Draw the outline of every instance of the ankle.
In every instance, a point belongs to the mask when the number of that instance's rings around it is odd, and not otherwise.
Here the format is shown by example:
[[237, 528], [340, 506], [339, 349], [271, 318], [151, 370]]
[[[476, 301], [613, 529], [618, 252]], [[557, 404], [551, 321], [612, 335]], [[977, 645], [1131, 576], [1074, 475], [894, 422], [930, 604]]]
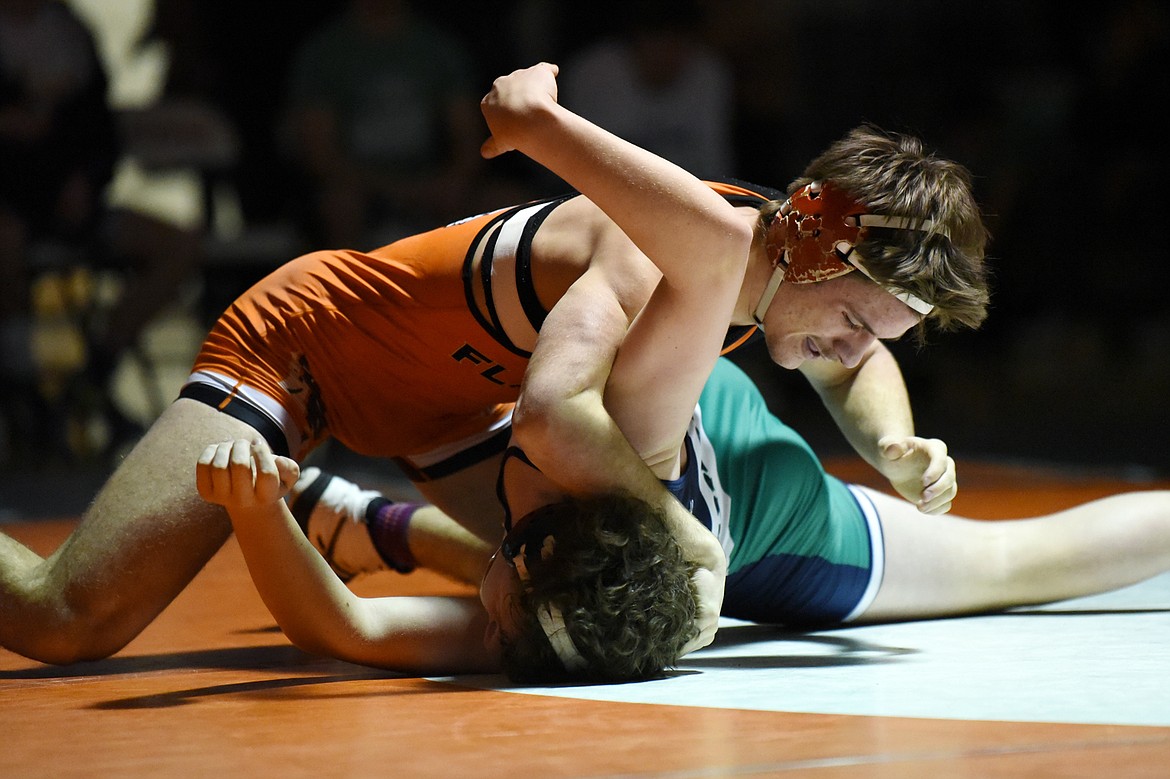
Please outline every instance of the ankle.
[[384, 498], [374, 498], [367, 507], [365, 514], [370, 537], [377, 552], [390, 567], [401, 574], [409, 573], [415, 569], [417, 562], [409, 547], [409, 529], [411, 519], [416, 511], [420, 508], [420, 504], [407, 502], [393, 502]]

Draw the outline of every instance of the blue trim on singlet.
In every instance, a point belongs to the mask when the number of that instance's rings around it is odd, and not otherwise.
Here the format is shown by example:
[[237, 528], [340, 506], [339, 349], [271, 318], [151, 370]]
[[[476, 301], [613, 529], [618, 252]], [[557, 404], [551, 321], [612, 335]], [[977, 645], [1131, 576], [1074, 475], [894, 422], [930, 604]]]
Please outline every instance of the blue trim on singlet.
[[781, 622], [792, 626], [834, 624], [842, 620], [853, 611], [869, 584], [871, 576], [870, 568], [835, 563], [819, 558], [781, 553], [748, 565], [727, 577], [722, 613], [739, 619], [765, 623]]
[[713, 529], [713, 520], [710, 513], [710, 507], [703, 498], [700, 491], [700, 466], [699, 459], [696, 455], [690, 436], [685, 436], [684, 443], [686, 448], [687, 464], [685, 471], [676, 479], [668, 480], [662, 480], [663, 485], [680, 503], [685, 508], [709, 530]]
[[[687, 455], [687, 468], [678, 478], [670, 480], [661, 480], [666, 489], [697, 519], [710, 530], [713, 524], [709, 506], [701, 495], [699, 483], [701, 477], [699, 459], [696, 455], [689, 435], [684, 439]], [[497, 497], [504, 510], [504, 530], [506, 534], [513, 530], [513, 518], [506, 492], [504, 477], [506, 465], [511, 458], [516, 458], [538, 472], [539, 468], [532, 462], [521, 448], [512, 444], [505, 449], [497, 479], [496, 488]]]

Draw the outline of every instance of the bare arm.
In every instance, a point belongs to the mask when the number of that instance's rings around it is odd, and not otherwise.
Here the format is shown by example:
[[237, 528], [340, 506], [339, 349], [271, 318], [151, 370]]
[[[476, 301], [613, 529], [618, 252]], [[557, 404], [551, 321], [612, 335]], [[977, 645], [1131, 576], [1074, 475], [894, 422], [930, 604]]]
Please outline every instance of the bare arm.
[[515, 149], [558, 175], [603, 210], [641, 251], [664, 272], [670, 285], [690, 293], [724, 281], [728, 273], [742, 275], [752, 232], [731, 206], [698, 179], [677, 166], [614, 135], [564, 108], [557, 101], [556, 66], [543, 63], [496, 80], [490, 93], [480, 103], [492, 135], [483, 145], [482, 154], [490, 158]]
[[[671, 476], [692, 411], [718, 353], [742, 279], [752, 238], [751, 223], [707, 186], [677, 166], [615, 136], [564, 109], [556, 101], [556, 67], [544, 64], [498, 79], [482, 105], [493, 135], [483, 147], [488, 157], [516, 148], [561, 176], [602, 209], [616, 227], [599, 237], [590, 268], [555, 306], [545, 322], [526, 377], [515, 424], [517, 438], [546, 474], [566, 488], [590, 491], [624, 486], [646, 496], [650, 480], [641, 463], [648, 461], [660, 477]], [[635, 267], [649, 257], [663, 275], [642, 313], [626, 311], [617, 292], [631, 266]], [[637, 316], [627, 338], [630, 316]]]
[[[639, 398], [636, 394], [617, 406], [612, 416], [603, 403], [610, 401], [604, 385], [628, 321], [606, 285], [587, 273], [570, 289], [546, 319], [525, 380], [526, 388], [517, 407], [514, 429], [518, 441], [541, 470], [568, 494], [626, 490], [659, 507], [684, 556], [698, 567], [693, 579], [697, 594], [697, 636], [685, 649], [683, 654], [710, 644], [716, 632], [723, 596], [728, 560], [717, 538], [700, 523], [664, 488], [659, 478], [631, 446], [617, 420], [637, 415]], [[670, 463], [677, 462], [681, 439], [695, 403], [692, 398], [689, 408], [675, 420], [660, 415], [657, 422], [681, 425]], [[547, 401], [550, 396], [557, 398], [551, 407], [530, 418], [526, 409], [535, 396]], [[547, 381], [553, 385], [550, 391], [528, 394], [527, 387]], [[697, 382], [700, 390], [704, 374], [683, 379]], [[612, 376], [628, 372], [627, 368], [617, 368]]]
[[207, 501], [226, 506], [256, 589], [290, 641], [302, 649], [356, 663], [408, 672], [452, 673], [497, 670], [482, 644], [487, 617], [478, 599], [449, 597], [400, 597], [366, 598], [356, 596], [340, 581], [299, 529], [282, 499], [300, 472], [293, 460], [274, 456], [264, 443], [240, 440], [209, 446], [198, 461], [196, 476], [199, 493]]
[[957, 490], [954, 460], [948, 456], [945, 443], [937, 439], [924, 439], [915, 435], [910, 401], [901, 372], [894, 357], [882, 342], [874, 341], [858, 365], [852, 369], [825, 361], [806, 361], [800, 369], [814, 387], [844, 435], [859, 455], [888, 479], [895, 490], [925, 513], [944, 513], [949, 510]]
[[[741, 284], [752, 239], [752, 224], [702, 182], [677, 166], [609, 133], [564, 109], [556, 102], [556, 66], [540, 65], [498, 80], [481, 105], [492, 132], [482, 151], [488, 158], [515, 148], [559, 175], [602, 210], [613, 224], [596, 236], [592, 263], [547, 316], [526, 374], [513, 428], [517, 439], [545, 475], [571, 494], [625, 489], [662, 508], [685, 556], [700, 568], [695, 580], [700, 596], [699, 637], [690, 649], [710, 643], [717, 625], [727, 561], [719, 542], [668, 494], [658, 479], [677, 475], [682, 440], [704, 382], [716, 360]], [[648, 258], [662, 274], [641, 311], [630, 311], [619, 292], [632, 269]]]

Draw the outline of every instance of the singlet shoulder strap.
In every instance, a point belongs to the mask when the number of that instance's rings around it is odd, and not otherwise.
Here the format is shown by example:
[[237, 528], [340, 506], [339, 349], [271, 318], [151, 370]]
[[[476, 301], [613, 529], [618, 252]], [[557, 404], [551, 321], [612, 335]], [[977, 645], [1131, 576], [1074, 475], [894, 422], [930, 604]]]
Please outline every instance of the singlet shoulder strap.
[[505, 533], [511, 532], [513, 525], [513, 519], [506, 491], [505, 480], [506, 467], [509, 461], [514, 458], [519, 460], [534, 470], [539, 470], [520, 447], [510, 444], [505, 450], [502, 458], [497, 477], [496, 494], [504, 512], [504, 527]]

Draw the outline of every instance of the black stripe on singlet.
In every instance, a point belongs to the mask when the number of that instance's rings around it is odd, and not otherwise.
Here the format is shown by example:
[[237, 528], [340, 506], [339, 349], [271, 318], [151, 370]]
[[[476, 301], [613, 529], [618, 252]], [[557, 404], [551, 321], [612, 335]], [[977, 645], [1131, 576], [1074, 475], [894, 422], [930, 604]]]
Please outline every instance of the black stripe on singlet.
[[[522, 306], [535, 329], [539, 330], [537, 323], [542, 323], [545, 313], [536, 298], [531, 279], [531, 262], [530, 247], [532, 238], [537, 228], [557, 205], [577, 195], [572, 193], [523, 204], [510, 208], [489, 221], [480, 231], [470, 245], [466, 254], [462, 273], [466, 304], [473, 317], [495, 340], [511, 352], [526, 358], [530, 357], [531, 353], [515, 345], [507, 336], [498, 318], [491, 292], [491, 276], [492, 256], [499, 232], [497, 226], [521, 211], [544, 202], [548, 205], [536, 213], [525, 226], [517, 252], [518, 289]], [[475, 301], [472, 268], [476, 251], [488, 232], [493, 232], [481, 254], [480, 273], [487, 310], [487, 317]], [[519, 271], [522, 253], [525, 258], [524, 284], [520, 284]], [[530, 306], [534, 303], [540, 314], [535, 320]]]
[[199, 383], [192, 383], [182, 387], [179, 397], [195, 400], [210, 406], [252, 427], [260, 433], [275, 454], [285, 456], [291, 456], [285, 436], [277, 424], [265, 413], [244, 399], [238, 396], [232, 397], [230, 393], [222, 389]]
[[448, 458], [424, 467], [418, 467], [404, 458], [393, 458], [395, 462], [411, 482], [425, 482], [451, 475], [459, 471], [477, 464], [505, 450], [511, 435], [511, 426], [507, 425], [489, 438], [460, 451]]
[[[720, 194], [726, 201], [735, 206], [749, 206], [757, 209], [767, 202], [786, 199], [787, 195], [784, 191], [734, 178], [720, 178], [709, 181], [736, 186], [754, 193], [753, 195], [735, 194]], [[739, 347], [758, 339], [760, 335], [759, 329], [754, 325], [731, 326], [726, 336], [721, 354], [725, 354]]]
[[505, 450], [497, 476], [496, 487], [496, 496], [504, 511], [504, 530], [506, 535], [513, 530], [513, 519], [510, 504], [507, 497], [505, 482], [506, 466], [511, 458], [516, 458], [534, 470], [539, 471], [521, 448], [510, 444]]
[[721, 178], [719, 179], [710, 179], [710, 181], [731, 185], [744, 189], [756, 194], [756, 197], [736, 194], [722, 194], [725, 200], [734, 205], [749, 205], [757, 208], [765, 202], [776, 200], [785, 200], [788, 196], [784, 191], [772, 187], [760, 185], [734, 178]]
[[563, 198], [551, 203], [532, 216], [524, 227], [517, 249], [516, 264], [516, 282], [521, 305], [530, 323], [535, 331], [539, 332], [548, 313], [537, 297], [532, 275], [532, 263], [531, 246], [536, 232], [555, 207], [568, 198]]
[[[509, 209], [490, 220], [479, 232], [471, 242], [465, 256], [462, 272], [465, 300], [468, 310], [483, 329], [506, 348], [525, 357], [531, 354], [517, 349], [503, 334], [501, 329], [486, 318], [475, 300], [472, 270], [475, 253], [486, 234], [496, 228], [498, 224], [513, 215], [520, 207]], [[490, 293], [485, 288], [485, 298], [489, 307], [489, 314], [494, 317], [494, 310], [491, 306]], [[481, 263], [481, 273], [490, 273], [490, 263]], [[489, 247], [485, 246], [485, 258]], [[494, 245], [494, 234], [492, 241]]]
[[[513, 343], [508, 337], [496, 310], [492, 288], [492, 267], [495, 250], [502, 227], [492, 233], [485, 243], [480, 262], [480, 278], [484, 293], [484, 299], [491, 325], [490, 331], [505, 347], [514, 352], [527, 354]], [[514, 211], [510, 211], [504, 221], [511, 217]]]

